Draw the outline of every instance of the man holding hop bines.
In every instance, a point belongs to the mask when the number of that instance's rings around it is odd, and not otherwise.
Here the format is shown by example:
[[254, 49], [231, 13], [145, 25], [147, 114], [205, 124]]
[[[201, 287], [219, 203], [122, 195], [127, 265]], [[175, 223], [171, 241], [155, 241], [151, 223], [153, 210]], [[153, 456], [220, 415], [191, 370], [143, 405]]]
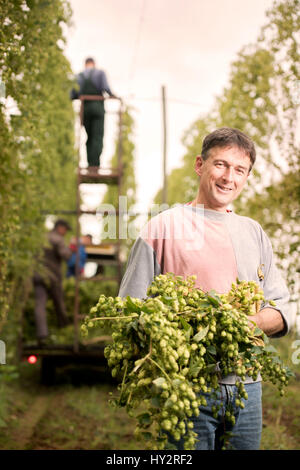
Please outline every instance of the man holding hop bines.
[[[195, 170], [199, 178], [198, 192], [194, 200], [186, 204], [177, 206], [162, 212], [150, 220], [143, 229], [132, 248], [125, 273], [120, 287], [119, 296], [124, 297], [146, 298], [148, 288], [155, 276], [171, 272], [176, 275], [185, 277], [193, 275], [197, 276], [195, 285], [206, 292], [213, 290], [220, 294], [228, 293], [236, 280], [257, 282], [269, 303], [262, 302], [258, 310], [249, 317], [249, 325], [253, 328], [256, 324], [268, 337], [280, 337], [288, 333], [291, 323], [288, 307], [289, 294], [285, 283], [275, 265], [271, 242], [259, 224], [252, 219], [236, 214], [227, 207], [239, 196], [247, 181], [256, 159], [255, 145], [249, 137], [238, 129], [224, 127], [218, 129], [206, 136], [203, 142], [201, 154], [196, 157]], [[204, 393], [208, 406], [201, 407], [199, 416], [192, 418], [198, 438], [196, 449], [209, 450], [221, 448], [224, 431], [222, 419], [227, 410], [234, 409], [235, 419], [231, 429], [233, 435], [229, 442], [234, 449], [259, 450], [262, 424], [261, 376], [252, 378], [246, 374], [244, 382], [246, 400], [242, 406], [236, 403], [237, 387], [237, 378], [235, 374], [230, 374], [220, 378], [221, 390], [218, 398], [208, 393]], [[221, 401], [225, 407], [225, 411], [220, 409]], [[181, 442], [174, 444], [180, 449]]]

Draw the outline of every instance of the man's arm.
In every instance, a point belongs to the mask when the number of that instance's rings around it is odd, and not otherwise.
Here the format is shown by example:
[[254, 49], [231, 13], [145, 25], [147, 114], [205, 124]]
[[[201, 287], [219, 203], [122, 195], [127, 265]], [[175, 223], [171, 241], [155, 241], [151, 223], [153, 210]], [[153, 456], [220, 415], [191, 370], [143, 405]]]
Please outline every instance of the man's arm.
[[73, 100], [78, 99], [79, 97], [79, 91], [73, 88], [70, 93], [70, 99]]
[[140, 236], [135, 242], [131, 250], [128, 260], [126, 271], [123, 277], [118, 295], [121, 297], [129, 296], [142, 299], [147, 297], [147, 289], [152, 282], [155, 276], [159, 275], [161, 273], [161, 269], [156, 259], [156, 255], [152, 247]]
[[63, 239], [59, 237], [56, 241], [56, 249], [58, 253], [61, 258], [67, 261], [72, 255], [73, 252], [72, 251], [69, 247], [66, 246]]
[[82, 84], [83, 81], [82, 74], [80, 74], [76, 76], [76, 80], [79, 87], [78, 89], [74, 88], [70, 91], [70, 99], [73, 100], [78, 99], [80, 95], [80, 88]]
[[286, 285], [280, 273], [275, 264], [273, 251], [271, 243], [265, 232], [261, 228], [261, 243], [263, 266], [263, 270], [264, 278], [262, 287], [263, 289], [265, 298], [269, 301], [271, 300], [275, 302], [275, 307], [272, 307], [269, 303], [262, 304], [261, 309], [255, 316], [249, 316], [257, 325], [260, 328], [264, 331], [267, 336], [276, 337], [284, 336], [289, 331], [291, 324], [291, 316], [288, 305], [289, 299], [289, 293]]
[[115, 97], [115, 96], [112, 92], [109, 86], [108, 82], [107, 77], [104, 71], [102, 71], [102, 89], [108, 93], [111, 97]]
[[272, 336], [283, 331], [285, 327], [285, 324], [282, 316], [280, 312], [270, 307], [266, 307], [261, 310], [255, 315], [247, 317], [252, 321], [268, 336]]
[[94, 84], [99, 91], [100, 92], [106, 92], [111, 98], [115, 98], [120, 100], [123, 101], [121, 99], [112, 92], [108, 83], [107, 77], [105, 72], [102, 70], [95, 70], [94, 74], [92, 75], [92, 79]]

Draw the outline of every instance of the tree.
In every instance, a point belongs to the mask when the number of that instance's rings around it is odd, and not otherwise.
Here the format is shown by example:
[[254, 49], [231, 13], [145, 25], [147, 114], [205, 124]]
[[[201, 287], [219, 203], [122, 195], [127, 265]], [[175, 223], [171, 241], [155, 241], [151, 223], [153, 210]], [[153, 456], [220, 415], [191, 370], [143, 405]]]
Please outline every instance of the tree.
[[2, 26], [0, 34], [0, 60], [1, 80], [5, 85], [6, 99], [0, 100], [0, 142], [2, 153], [0, 164], [0, 229], [1, 233], [0, 254], [1, 261], [0, 284], [0, 332], [8, 313], [16, 312], [15, 307], [24, 294], [24, 287], [33, 270], [35, 256], [43, 246], [45, 229], [45, 213], [74, 206], [76, 190], [75, 182], [74, 121], [73, 109], [69, 97], [71, 68], [63, 52], [64, 43], [63, 26], [69, 23], [71, 12], [68, 2], [63, 0], [16, 0], [12, 2], [0, 0], [0, 18]]
[[[254, 139], [260, 148], [261, 166], [261, 183], [252, 194], [248, 192], [235, 206], [243, 214], [252, 216], [261, 223], [271, 238], [280, 267], [289, 284], [292, 300], [296, 301], [299, 296], [299, 282], [296, 281], [299, 270], [299, 236], [300, 230], [299, 217], [300, 185], [298, 176], [300, 168], [300, 152], [298, 128], [299, 128], [299, 115], [294, 95], [294, 89], [300, 78], [299, 68], [295, 65], [299, 63], [300, 33], [300, 5], [299, 0], [276, 1], [267, 14], [269, 21], [264, 27], [257, 43], [257, 48], [265, 48], [264, 61], [260, 62], [262, 68], [258, 78], [266, 83], [263, 92], [258, 85], [253, 87], [252, 94], [257, 102], [252, 103], [252, 112], [258, 119], [250, 118], [250, 125], [255, 127]], [[245, 93], [241, 93], [241, 102], [245, 99]]]

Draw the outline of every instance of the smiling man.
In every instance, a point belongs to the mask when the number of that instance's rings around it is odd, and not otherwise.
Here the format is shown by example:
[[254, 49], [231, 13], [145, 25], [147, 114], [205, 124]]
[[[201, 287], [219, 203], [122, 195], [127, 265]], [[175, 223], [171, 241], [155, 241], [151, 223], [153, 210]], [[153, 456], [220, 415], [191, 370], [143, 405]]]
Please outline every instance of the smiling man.
[[245, 184], [251, 169], [251, 161], [245, 150], [235, 147], [230, 146], [225, 148], [219, 147], [212, 148], [209, 152], [205, 152], [202, 156], [197, 156], [196, 161], [196, 172], [201, 178], [201, 183], [199, 187], [198, 195], [194, 203], [203, 204], [207, 208], [219, 211], [226, 211], [227, 206], [238, 197]]
[[[224, 127], [216, 130], [204, 138], [201, 155], [196, 157], [195, 170], [199, 178], [199, 187], [195, 199], [191, 202], [168, 209], [151, 219], [142, 230], [131, 251], [126, 271], [121, 284], [119, 295], [123, 297], [128, 295], [140, 298], [146, 298], [147, 289], [156, 275], [169, 272], [186, 277], [193, 274], [197, 275], [196, 286], [206, 291], [213, 289], [220, 293], [227, 293], [235, 280], [256, 281], [264, 291], [265, 298], [276, 302], [275, 308], [268, 304], [263, 304], [259, 313], [248, 318], [255, 322], [268, 336], [279, 337], [287, 333], [290, 326], [290, 318], [287, 306], [289, 298], [288, 290], [275, 265], [271, 243], [260, 225], [252, 219], [235, 214], [227, 208], [239, 195], [245, 185], [256, 157], [254, 144], [249, 137], [237, 129]], [[255, 381], [250, 377], [246, 377], [245, 386], [248, 396], [243, 410], [235, 406], [236, 386], [236, 376], [232, 374], [221, 378], [221, 392], [218, 399], [206, 394], [207, 407], [200, 407], [200, 413], [197, 418], [193, 418], [195, 431], [199, 440], [196, 448], [200, 450], [217, 449], [221, 447], [223, 427], [221, 408], [218, 418], [214, 418], [211, 410], [221, 399], [222, 394], [224, 407], [234, 408], [236, 423], [231, 430], [234, 435], [230, 442], [234, 448], [251, 450], [258, 449], [260, 445], [262, 421], [261, 390], [261, 376]], [[182, 443], [177, 443], [179, 450]]]

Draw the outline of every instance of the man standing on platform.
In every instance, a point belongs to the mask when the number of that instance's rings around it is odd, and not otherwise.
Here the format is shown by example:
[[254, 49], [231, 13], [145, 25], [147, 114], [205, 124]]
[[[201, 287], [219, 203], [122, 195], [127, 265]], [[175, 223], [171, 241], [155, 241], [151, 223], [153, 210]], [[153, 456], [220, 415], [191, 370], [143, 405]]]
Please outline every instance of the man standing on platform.
[[[83, 122], [87, 135], [87, 139], [86, 143], [88, 167], [90, 172], [97, 172], [100, 164], [100, 158], [103, 148], [104, 126], [104, 119], [105, 115], [104, 100], [84, 100], [83, 107]], [[87, 95], [103, 97], [105, 93], [113, 98], [117, 98], [112, 92], [108, 84], [107, 78], [104, 71], [96, 69], [94, 58], [87, 58], [85, 62], [85, 70], [77, 76], [77, 80], [79, 87], [79, 91], [72, 89], [71, 94], [71, 99], [77, 99], [83, 95]]]

